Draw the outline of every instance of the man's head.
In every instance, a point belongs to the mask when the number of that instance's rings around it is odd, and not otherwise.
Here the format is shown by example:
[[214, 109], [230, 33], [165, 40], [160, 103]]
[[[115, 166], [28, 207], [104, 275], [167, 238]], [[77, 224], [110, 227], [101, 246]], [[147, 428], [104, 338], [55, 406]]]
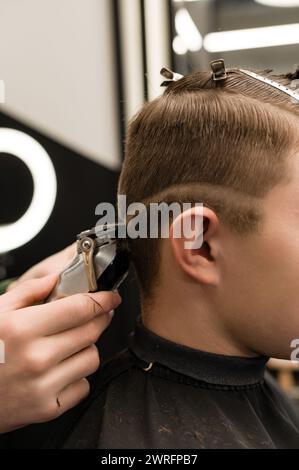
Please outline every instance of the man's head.
[[[244, 354], [249, 351], [283, 357], [290, 356], [290, 341], [299, 335], [299, 103], [293, 103], [290, 96], [233, 68], [226, 79], [216, 84], [209, 72], [196, 72], [170, 85], [162, 96], [147, 104], [130, 124], [126, 144], [126, 156], [119, 184], [119, 194], [125, 194], [128, 202], [202, 202], [204, 206], [204, 243], [200, 249], [188, 250], [183, 237], [163, 240], [142, 239], [128, 240], [140, 283], [143, 303], [153, 306], [167, 302], [168, 310], [178, 307], [185, 322], [189, 321], [189, 309], [193, 311], [191, 324], [199, 333], [201, 325], [213, 324], [228, 337], [239, 341]], [[295, 77], [290, 74], [273, 79], [287, 85]], [[197, 217], [196, 210], [181, 214], [180, 219]]]

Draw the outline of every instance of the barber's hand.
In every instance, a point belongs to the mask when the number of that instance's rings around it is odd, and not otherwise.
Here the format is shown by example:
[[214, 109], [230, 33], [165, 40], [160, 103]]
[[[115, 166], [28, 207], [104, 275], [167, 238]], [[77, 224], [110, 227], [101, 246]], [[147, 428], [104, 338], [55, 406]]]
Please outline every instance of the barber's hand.
[[21, 276], [15, 281], [8, 286], [7, 292], [13, 289], [17, 286], [22, 282], [27, 280], [40, 278], [46, 276], [53, 274], [59, 274], [72, 259], [75, 255], [76, 251], [76, 244], [74, 243], [63, 250], [49, 257], [32, 267]]
[[5, 363], [0, 364], [0, 434], [31, 424], [52, 420], [77, 404], [89, 394], [89, 385], [86, 377], [92, 374], [98, 369], [100, 361], [98, 352], [94, 344], [111, 322], [111, 311], [119, 305], [121, 301], [119, 294], [110, 292], [103, 292], [92, 294], [79, 294], [46, 304], [31, 306], [45, 299], [53, 288], [57, 280], [56, 276], [48, 276], [43, 278], [24, 282], [10, 292], [0, 297], [0, 337], [5, 347]]

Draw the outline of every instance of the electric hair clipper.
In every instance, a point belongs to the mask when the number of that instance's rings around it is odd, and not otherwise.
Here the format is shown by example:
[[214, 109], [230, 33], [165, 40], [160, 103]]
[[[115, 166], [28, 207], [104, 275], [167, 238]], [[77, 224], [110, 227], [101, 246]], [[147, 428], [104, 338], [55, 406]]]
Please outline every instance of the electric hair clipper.
[[98, 226], [90, 230], [80, 233], [77, 237], [77, 254], [61, 273], [56, 286], [46, 301], [48, 302], [78, 293], [84, 293], [102, 291], [109, 291], [117, 289], [125, 279], [128, 274], [130, 263], [129, 252], [125, 249], [119, 249], [117, 245], [117, 239], [118, 225], [105, 225], [103, 226]]

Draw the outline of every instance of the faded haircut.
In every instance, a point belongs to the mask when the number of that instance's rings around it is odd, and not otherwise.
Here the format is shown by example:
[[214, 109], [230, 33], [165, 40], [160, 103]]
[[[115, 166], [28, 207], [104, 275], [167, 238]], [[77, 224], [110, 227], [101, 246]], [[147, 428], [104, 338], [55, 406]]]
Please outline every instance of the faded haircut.
[[[258, 230], [263, 218], [260, 202], [274, 186], [290, 178], [288, 159], [297, 151], [299, 134], [296, 120], [299, 116], [299, 104], [294, 103], [288, 95], [273, 87], [244, 74], [238, 69], [230, 69], [227, 79], [216, 84], [210, 72], [204, 71], [195, 72], [169, 85], [163, 95], [145, 105], [129, 124], [126, 140], [125, 158], [119, 182], [118, 193], [127, 196], [127, 203], [140, 202], [190, 202], [200, 202], [214, 210], [218, 217], [241, 237]], [[127, 240], [136, 269], [143, 299], [152, 295], [159, 280], [160, 257], [159, 252], [160, 240], [148, 239]], [[272, 74], [272, 69], [256, 73], [287, 86], [299, 77], [299, 67], [296, 72], [277, 76]]]

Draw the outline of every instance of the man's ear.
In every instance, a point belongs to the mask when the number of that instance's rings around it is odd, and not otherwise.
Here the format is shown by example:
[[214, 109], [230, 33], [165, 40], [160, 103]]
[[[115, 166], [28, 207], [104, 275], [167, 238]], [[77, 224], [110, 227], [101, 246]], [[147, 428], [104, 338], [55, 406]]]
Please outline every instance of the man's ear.
[[[217, 285], [219, 280], [219, 267], [218, 263], [219, 243], [219, 220], [215, 212], [205, 206], [199, 207], [195, 207], [187, 210], [181, 213], [173, 222], [170, 229], [170, 239], [173, 252], [176, 260], [179, 266], [187, 275], [203, 284]], [[188, 234], [182, 227], [196, 227], [191, 238], [190, 230]], [[202, 228], [198, 234], [198, 227]]]

